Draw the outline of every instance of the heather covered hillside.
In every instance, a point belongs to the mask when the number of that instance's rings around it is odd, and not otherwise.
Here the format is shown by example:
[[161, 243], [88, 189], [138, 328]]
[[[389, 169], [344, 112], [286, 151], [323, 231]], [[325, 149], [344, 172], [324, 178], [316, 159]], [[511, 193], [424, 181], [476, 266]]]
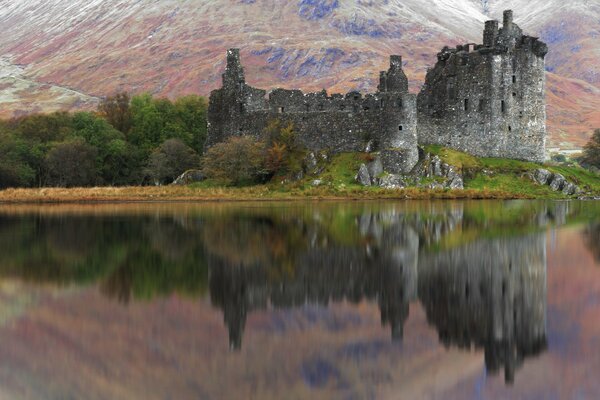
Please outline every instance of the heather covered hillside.
[[389, 54], [403, 54], [412, 91], [418, 91], [428, 68], [435, 62], [437, 52], [445, 45], [481, 41], [483, 22], [491, 18], [501, 19], [502, 9], [515, 9], [516, 22], [528, 33], [540, 37], [551, 46], [547, 59], [548, 81], [548, 122], [551, 146], [581, 147], [600, 121], [600, 3], [584, 0], [565, 1], [549, 0], [438, 0], [427, 2], [419, 0], [386, 1], [368, 0], [145, 0], [135, 1], [113, 0], [6, 0], [0, 2], [0, 116], [4, 117], [27, 112], [93, 108], [100, 98], [121, 89], [136, 93], [147, 91], [155, 95], [173, 98], [192, 93], [205, 95], [218, 86], [224, 63], [225, 50], [230, 47], [241, 47], [248, 83], [265, 88], [281, 87], [344, 92], [351, 89], [374, 90], [379, 71], [387, 66]]

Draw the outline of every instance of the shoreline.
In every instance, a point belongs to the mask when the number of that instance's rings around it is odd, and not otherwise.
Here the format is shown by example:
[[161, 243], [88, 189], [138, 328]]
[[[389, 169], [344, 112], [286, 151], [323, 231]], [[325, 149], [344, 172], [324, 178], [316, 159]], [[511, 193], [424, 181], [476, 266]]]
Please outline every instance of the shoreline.
[[525, 199], [543, 199], [543, 197], [528, 196], [497, 190], [435, 190], [410, 188], [402, 189], [352, 188], [345, 190], [319, 187], [308, 189], [292, 189], [278, 190], [270, 186], [254, 186], [238, 188], [228, 187], [200, 188], [184, 186], [162, 186], [158, 187], [120, 187], [68, 188], [8, 189], [0, 191], [0, 205], [29, 204], [77, 204], [110, 203], [154, 203], [169, 202], [173, 203], [194, 202], [202, 203], [217, 202], [280, 202], [303, 201], [350, 201], [373, 200], [502, 200]]

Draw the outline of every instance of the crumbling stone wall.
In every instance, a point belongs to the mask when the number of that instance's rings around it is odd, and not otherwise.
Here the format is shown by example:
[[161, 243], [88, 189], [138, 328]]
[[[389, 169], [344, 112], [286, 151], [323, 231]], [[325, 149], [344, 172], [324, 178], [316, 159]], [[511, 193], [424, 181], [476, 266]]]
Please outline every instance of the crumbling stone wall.
[[370, 142], [370, 151], [384, 151], [394, 173], [409, 173], [418, 161], [417, 144], [439, 144], [478, 156], [509, 158], [541, 162], [545, 159], [546, 127], [544, 58], [548, 47], [536, 38], [525, 36], [513, 20], [512, 11], [505, 11], [502, 29], [497, 21], [486, 21], [483, 44], [460, 45], [453, 49], [446, 47], [438, 54], [438, 62], [428, 73], [422, 90], [418, 97], [408, 92], [408, 80], [402, 69], [402, 57], [391, 56], [389, 70], [380, 72], [378, 92], [364, 95], [357, 92], [328, 95], [325, 91], [306, 94], [299, 90], [275, 89], [269, 93], [246, 84], [238, 48], [229, 50], [222, 88], [211, 92], [209, 108], [207, 148], [234, 135], [261, 136], [271, 119], [293, 122], [299, 143], [314, 151], [327, 150], [334, 152], [364, 151]]
[[454, 50], [446, 47], [438, 54], [438, 63], [427, 74], [426, 81], [418, 97], [419, 144], [437, 144], [457, 149], [477, 156], [510, 158], [540, 162], [544, 161], [546, 136], [545, 87], [544, 58], [547, 52], [547, 46], [536, 38], [524, 36], [520, 28], [513, 21], [512, 11], [505, 11], [501, 30], [497, 21], [486, 22], [482, 45], [468, 44], [457, 46]]
[[381, 73], [379, 92], [363, 96], [360, 92], [328, 95], [325, 91], [305, 94], [299, 90], [276, 89], [269, 93], [246, 84], [243, 69], [240, 62], [239, 49], [230, 49], [227, 56], [227, 67], [223, 77], [223, 87], [211, 93], [208, 115], [209, 126], [206, 147], [223, 141], [233, 135], [249, 135], [260, 137], [270, 120], [289, 121], [293, 123], [298, 141], [310, 150], [317, 151], [326, 149], [335, 152], [364, 151], [369, 142], [372, 150], [393, 149], [403, 172], [409, 172], [418, 161], [417, 140], [417, 119], [416, 96], [408, 92], [408, 81], [402, 69], [400, 56], [392, 56], [390, 70]]

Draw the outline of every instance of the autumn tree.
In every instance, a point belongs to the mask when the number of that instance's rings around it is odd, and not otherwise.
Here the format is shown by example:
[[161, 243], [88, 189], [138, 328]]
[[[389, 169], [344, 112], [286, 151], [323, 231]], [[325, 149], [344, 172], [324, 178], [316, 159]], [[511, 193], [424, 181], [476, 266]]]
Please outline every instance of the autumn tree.
[[132, 126], [132, 114], [130, 108], [130, 95], [126, 92], [119, 92], [102, 100], [98, 107], [98, 111], [101, 116], [108, 121], [108, 123], [121, 132], [125, 134], [129, 133]]
[[600, 168], [600, 129], [596, 129], [592, 137], [589, 142], [585, 146], [582, 159], [581, 158], [582, 163], [598, 168]]

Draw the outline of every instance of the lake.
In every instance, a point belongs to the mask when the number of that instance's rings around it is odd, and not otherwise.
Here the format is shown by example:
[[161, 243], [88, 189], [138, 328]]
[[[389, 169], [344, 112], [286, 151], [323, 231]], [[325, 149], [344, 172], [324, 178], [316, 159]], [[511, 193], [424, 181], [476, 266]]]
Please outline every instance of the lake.
[[148, 204], [24, 206], [0, 206], [0, 399], [327, 399], [600, 398], [600, 202], [572, 201], [398, 201], [382, 202]]

